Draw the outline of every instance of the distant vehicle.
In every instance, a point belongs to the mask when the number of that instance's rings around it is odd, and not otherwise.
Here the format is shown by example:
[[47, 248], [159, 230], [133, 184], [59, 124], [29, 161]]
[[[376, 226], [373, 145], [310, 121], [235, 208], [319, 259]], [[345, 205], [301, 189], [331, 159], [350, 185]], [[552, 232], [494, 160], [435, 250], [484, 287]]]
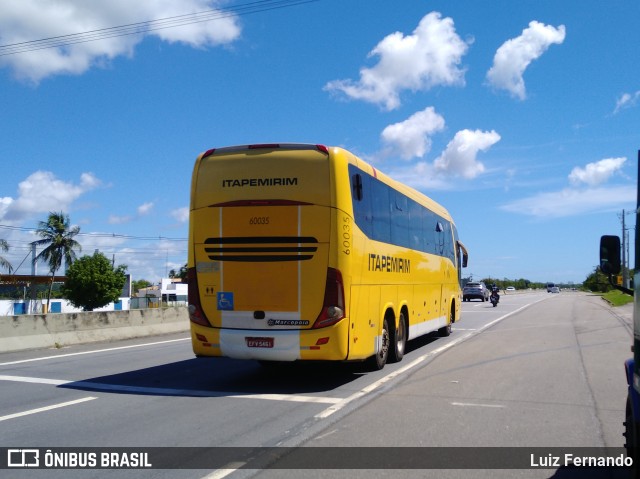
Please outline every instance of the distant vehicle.
[[479, 299], [484, 302], [489, 300], [490, 295], [490, 291], [486, 286], [484, 282], [469, 282], [464, 286], [463, 291], [463, 301], [469, 301], [472, 299]]
[[506, 288], [507, 293], [508, 292], [511, 292], [516, 291], [516, 288], [512, 286], [510, 286]]
[[548, 293], [551, 292], [552, 288], [556, 287], [557, 286], [553, 283], [547, 283], [546, 288]]
[[558, 293], [560, 292], [560, 288], [556, 286], [553, 286], [549, 292], [554, 293]]

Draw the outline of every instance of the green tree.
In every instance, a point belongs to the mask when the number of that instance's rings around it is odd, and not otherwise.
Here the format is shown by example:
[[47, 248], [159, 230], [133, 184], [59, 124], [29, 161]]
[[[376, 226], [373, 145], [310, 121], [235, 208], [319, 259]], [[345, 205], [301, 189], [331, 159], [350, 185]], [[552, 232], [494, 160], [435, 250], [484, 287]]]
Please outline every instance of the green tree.
[[90, 256], [86, 255], [74, 262], [67, 271], [67, 279], [62, 289], [64, 296], [76, 307], [80, 307], [85, 311], [92, 311], [96, 308], [102, 307], [119, 299], [126, 280], [125, 272], [128, 266], [120, 265], [114, 268], [110, 260], [103, 253], [97, 252]]
[[168, 274], [169, 278], [180, 278], [182, 282], [186, 282], [187, 278], [187, 264], [183, 265], [177, 273], [175, 269], [170, 270]]
[[47, 310], [49, 310], [49, 305], [55, 274], [62, 265], [63, 258], [67, 266], [71, 265], [76, 258], [76, 254], [75, 250], [81, 250], [81, 246], [74, 238], [80, 231], [79, 225], [71, 227], [69, 216], [61, 212], [58, 213], [50, 212], [47, 221], [40, 221], [36, 230], [36, 234], [42, 238], [31, 243], [33, 245], [45, 247], [34, 259], [34, 264], [41, 260], [48, 264], [51, 277], [47, 299]]
[[188, 282], [187, 281], [187, 264], [185, 263], [180, 269], [176, 277], [179, 277], [182, 281], [184, 283]]
[[595, 292], [607, 292], [614, 288], [609, 283], [608, 276], [601, 272], [599, 266], [594, 269], [594, 270], [586, 279], [583, 284], [584, 287], [589, 290]]
[[[5, 257], [0, 256], [0, 267], [5, 268], [7, 269], [9, 273], [11, 273], [13, 268], [9, 261], [4, 258]], [[9, 246], [6, 240], [2, 239], [0, 239], [0, 251], [4, 252], [8, 252], [9, 250]]]
[[146, 288], [152, 286], [152, 283], [144, 279], [139, 279], [141, 280], [134, 280], [132, 283], [132, 288], [134, 295], [137, 295], [140, 289]]

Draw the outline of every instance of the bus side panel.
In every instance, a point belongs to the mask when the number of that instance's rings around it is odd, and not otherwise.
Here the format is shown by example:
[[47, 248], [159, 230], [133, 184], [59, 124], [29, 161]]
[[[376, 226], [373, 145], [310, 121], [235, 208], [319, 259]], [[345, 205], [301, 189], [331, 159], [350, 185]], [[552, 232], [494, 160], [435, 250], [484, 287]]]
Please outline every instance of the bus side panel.
[[354, 285], [351, 289], [351, 308], [349, 312], [350, 335], [349, 360], [356, 360], [365, 359], [373, 355], [376, 351], [377, 338], [379, 334], [380, 322], [380, 287], [369, 285]]
[[332, 326], [318, 329], [305, 330], [300, 332], [300, 359], [307, 360], [344, 360], [348, 358], [349, 348], [349, 322], [346, 318]]
[[413, 294], [414, 290], [413, 286], [411, 282], [404, 283], [400, 283], [397, 288], [395, 307], [395, 324], [390, 326], [397, 328], [401, 311], [406, 306], [407, 313], [405, 317], [405, 321], [409, 321], [413, 315], [412, 312], [412, 307], [415, 303], [415, 299]]
[[457, 278], [457, 272], [455, 267], [452, 263], [448, 263], [446, 267], [447, 269], [447, 281], [444, 285], [443, 289], [443, 300], [447, 299], [447, 308], [442, 310], [442, 315], [449, 319], [452, 303], [454, 306], [454, 316], [453, 321], [456, 322], [460, 320], [461, 306], [461, 292]]

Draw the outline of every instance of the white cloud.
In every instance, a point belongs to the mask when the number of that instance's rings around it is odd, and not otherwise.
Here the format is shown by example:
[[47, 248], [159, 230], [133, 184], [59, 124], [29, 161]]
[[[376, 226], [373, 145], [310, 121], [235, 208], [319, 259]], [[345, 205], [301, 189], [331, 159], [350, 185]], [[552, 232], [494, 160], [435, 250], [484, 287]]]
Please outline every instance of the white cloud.
[[494, 131], [486, 132], [478, 130], [473, 131], [466, 129], [457, 132], [454, 138], [447, 146], [444, 152], [435, 160], [434, 165], [436, 171], [447, 176], [460, 176], [464, 178], [470, 179], [474, 178], [485, 170], [484, 164], [477, 160], [478, 152], [487, 150], [501, 139], [500, 135]]
[[4, 219], [6, 216], [12, 203], [14, 202], [14, 199], [10, 197], [3, 197], [1, 198], [0, 199], [0, 219]]
[[615, 114], [624, 109], [633, 107], [637, 104], [640, 99], [640, 91], [636, 91], [634, 94], [626, 93], [622, 94], [620, 98], [616, 102], [616, 106], [614, 111], [614, 115]]
[[578, 185], [582, 183], [592, 186], [596, 186], [609, 180], [609, 179], [614, 173], [622, 168], [627, 159], [624, 156], [619, 158], [614, 158], [604, 159], [597, 162], [587, 164], [585, 168], [577, 167], [574, 168], [569, 175], [570, 182], [574, 185]]
[[439, 190], [449, 190], [452, 186], [434, 167], [431, 163], [425, 161], [421, 161], [414, 164], [403, 166], [397, 166], [389, 171], [389, 176], [420, 191]]
[[19, 222], [41, 213], [47, 213], [51, 211], [68, 211], [71, 204], [83, 194], [99, 186], [101, 181], [90, 173], [82, 173], [80, 184], [75, 184], [58, 179], [52, 172], [42, 171], [37, 171], [18, 184], [18, 197], [14, 200], [7, 197], [0, 199], [0, 221]]
[[[22, 0], [18, 2], [4, 2], [0, 19], [1, 42], [5, 45], [102, 30], [124, 25], [156, 20], [215, 9], [220, 2], [213, 0], [186, 0], [179, 2], [171, 0], [111, 0], [107, 2], [87, 2], [83, 0], [58, 0], [54, 2], [44, 2], [36, 0]], [[36, 83], [48, 76], [58, 74], [80, 74], [95, 66], [122, 55], [131, 56], [136, 44], [142, 41], [145, 35], [152, 35], [170, 43], [177, 42], [200, 48], [232, 42], [239, 37], [240, 29], [235, 16], [229, 15], [209, 22], [193, 23], [186, 25], [127, 35], [108, 37], [102, 33], [99, 40], [83, 42], [0, 57], [0, 66], [10, 66], [17, 77]]]
[[134, 217], [132, 216], [125, 216], [109, 215], [108, 219], [108, 223], [111, 224], [125, 224], [130, 222], [133, 221]]
[[607, 211], [615, 211], [630, 203], [634, 204], [636, 197], [636, 189], [635, 185], [592, 188], [587, 189], [567, 188], [561, 191], [540, 193], [531, 197], [521, 199], [502, 206], [501, 210], [542, 218], [558, 218]]
[[181, 208], [175, 209], [170, 212], [170, 214], [173, 218], [182, 223], [186, 223], [189, 219], [189, 208], [187, 207], [183, 207]]
[[140, 217], [148, 215], [152, 210], [154, 206], [154, 202], [147, 202], [137, 207], [135, 216], [129, 215], [122, 216], [112, 215], [108, 216], [108, 224], [125, 224], [140, 218]]
[[431, 148], [431, 140], [428, 136], [441, 130], [445, 127], [445, 122], [443, 117], [436, 113], [433, 107], [429, 107], [424, 110], [414, 114], [405, 121], [393, 124], [388, 126], [382, 131], [381, 136], [383, 142], [387, 144], [386, 154], [397, 155], [404, 159], [411, 159], [415, 157], [423, 157]]
[[150, 213], [154, 206], [154, 202], [146, 202], [138, 207], [137, 210], [138, 215], [141, 216], [146, 215]]
[[526, 96], [525, 85], [523, 78], [524, 71], [532, 61], [537, 59], [548, 49], [551, 44], [562, 44], [565, 38], [565, 26], [561, 25], [558, 27], [548, 26], [533, 20], [520, 36], [509, 40], [499, 47], [494, 57], [493, 65], [487, 73], [487, 78], [490, 84], [496, 88], [506, 90], [514, 97], [524, 100]]
[[379, 56], [379, 63], [371, 68], [361, 68], [360, 73], [360, 80], [356, 82], [349, 80], [337, 80], [330, 82], [325, 86], [325, 90], [342, 93], [348, 97], [381, 105], [389, 111], [400, 106], [400, 95], [401, 90], [422, 91], [437, 85], [457, 85], [464, 84], [464, 71], [458, 67], [469, 46], [457, 35], [451, 18], [444, 18], [436, 11], [424, 16], [412, 35], [405, 36], [399, 31], [387, 36], [369, 53], [369, 57]]

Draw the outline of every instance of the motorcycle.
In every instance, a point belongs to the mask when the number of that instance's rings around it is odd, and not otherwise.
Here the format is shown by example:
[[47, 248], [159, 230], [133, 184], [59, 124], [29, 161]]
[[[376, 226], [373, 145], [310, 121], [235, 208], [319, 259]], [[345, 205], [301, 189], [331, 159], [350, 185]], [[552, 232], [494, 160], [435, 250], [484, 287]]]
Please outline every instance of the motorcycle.
[[495, 307], [496, 307], [499, 301], [500, 296], [497, 290], [492, 290], [490, 297], [490, 301], [494, 308]]

